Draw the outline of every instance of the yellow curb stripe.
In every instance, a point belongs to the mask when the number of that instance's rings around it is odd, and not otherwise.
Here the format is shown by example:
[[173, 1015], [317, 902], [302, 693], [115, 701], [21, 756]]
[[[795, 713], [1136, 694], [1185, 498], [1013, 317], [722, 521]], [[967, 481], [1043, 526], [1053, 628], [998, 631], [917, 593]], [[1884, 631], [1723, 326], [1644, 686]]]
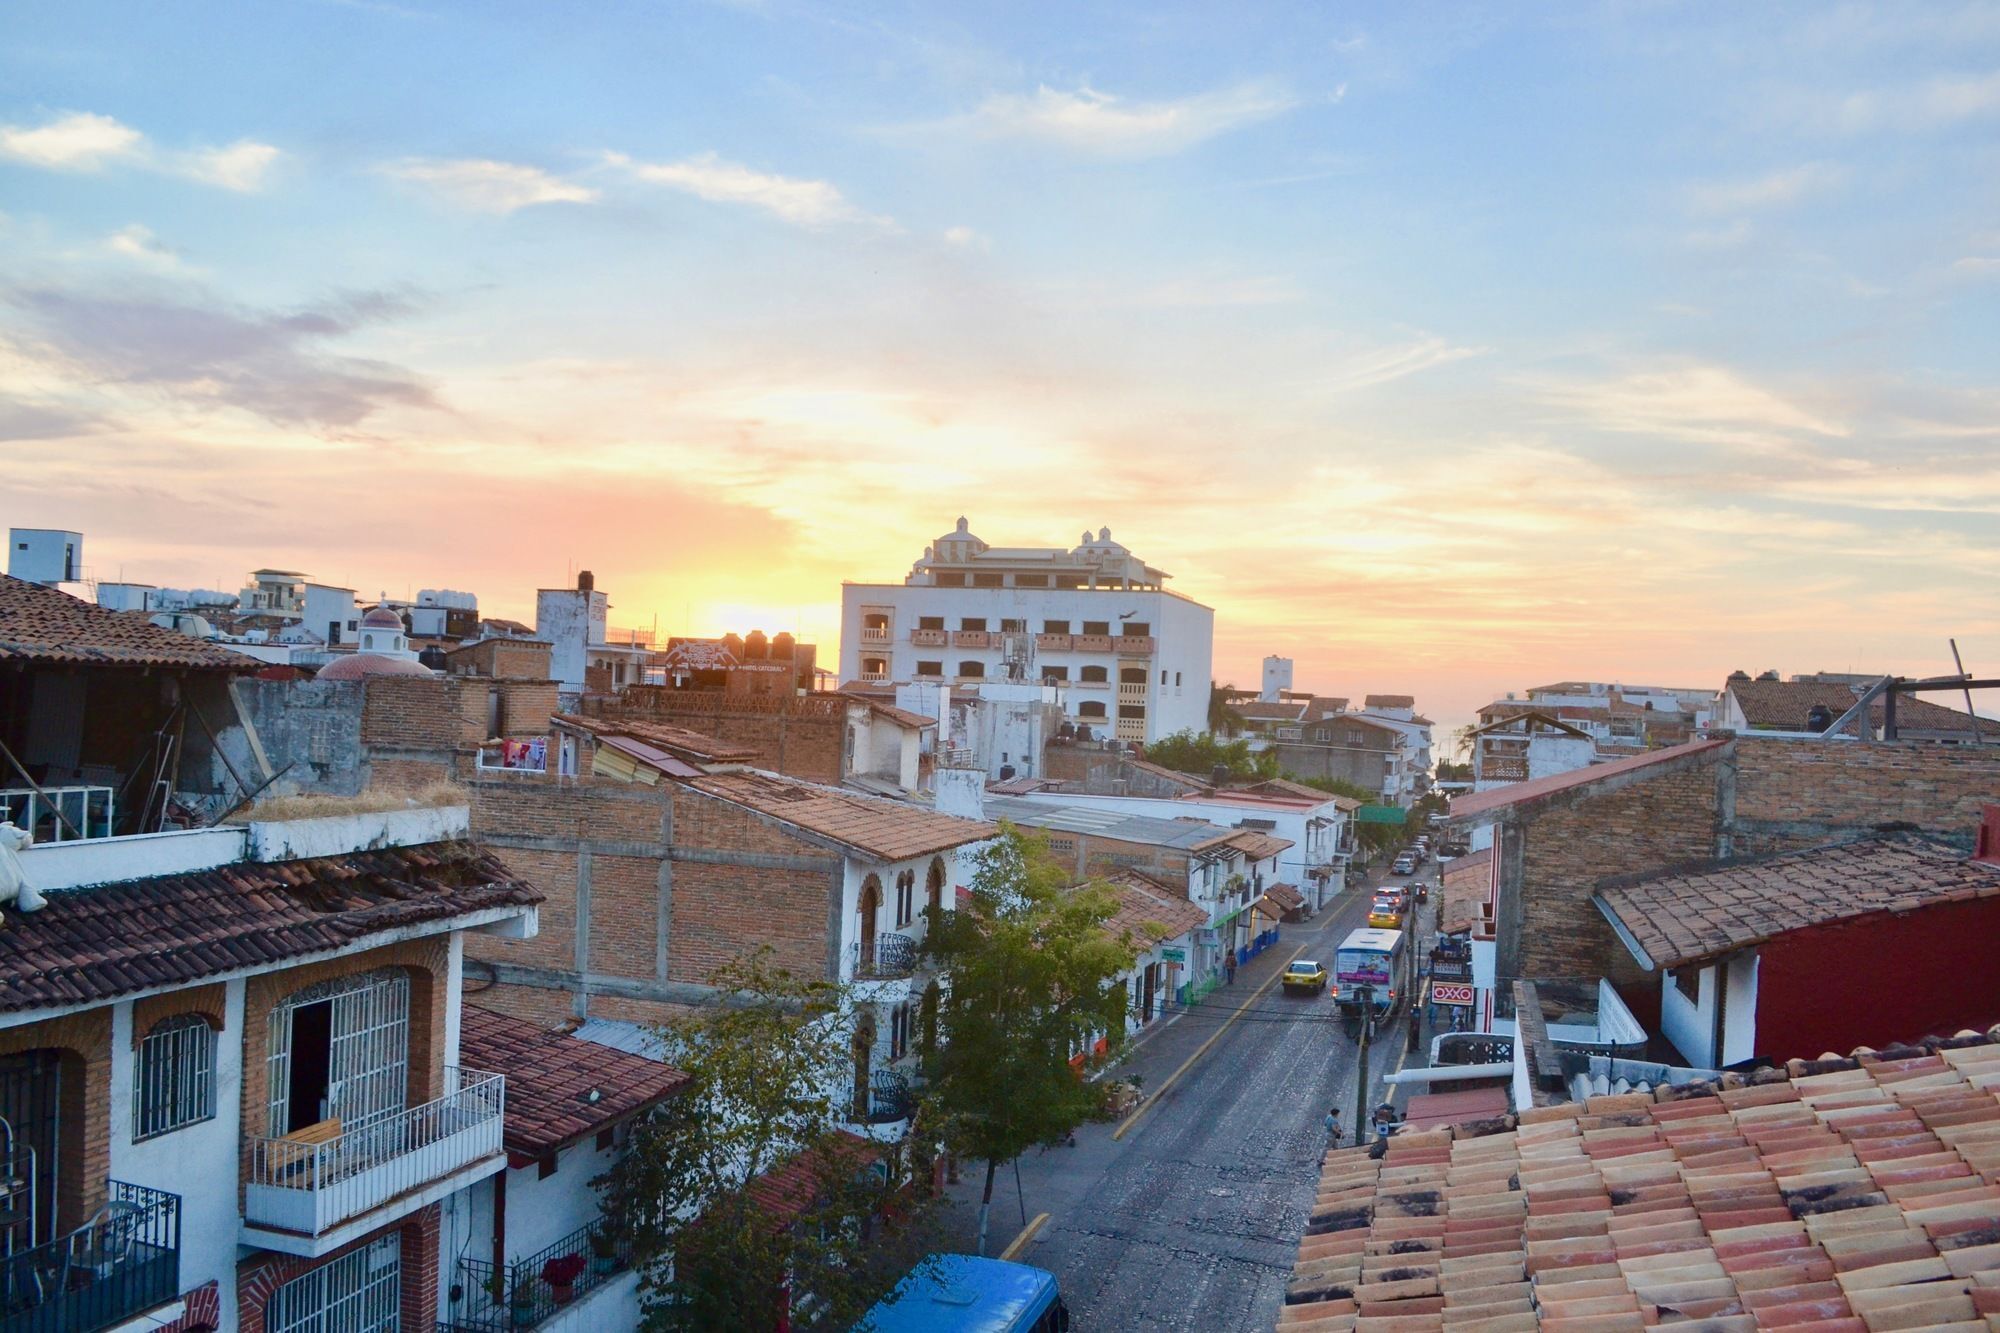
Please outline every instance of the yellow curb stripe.
[[1051, 1214], [1044, 1212], [1035, 1216], [1020, 1233], [998, 1257], [1002, 1260], [1014, 1261], [1025, 1246], [1048, 1220]]

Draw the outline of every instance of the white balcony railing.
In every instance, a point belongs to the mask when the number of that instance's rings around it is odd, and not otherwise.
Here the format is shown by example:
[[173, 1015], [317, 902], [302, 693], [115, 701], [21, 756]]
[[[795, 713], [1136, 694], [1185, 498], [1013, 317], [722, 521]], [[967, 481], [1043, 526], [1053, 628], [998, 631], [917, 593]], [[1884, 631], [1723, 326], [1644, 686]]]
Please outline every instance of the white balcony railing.
[[448, 1092], [442, 1097], [315, 1144], [294, 1138], [253, 1138], [250, 1142], [250, 1175], [245, 1194], [245, 1224], [312, 1237], [501, 1151], [505, 1080], [499, 1075], [448, 1067], [444, 1070]]
[[115, 792], [111, 786], [84, 785], [31, 788], [0, 788], [0, 822], [10, 823], [33, 834], [38, 844], [111, 836], [115, 821]]
[[1128, 700], [1143, 702], [1147, 696], [1148, 687], [1145, 683], [1119, 682], [1118, 697], [1122, 700]]
[[860, 640], [865, 643], [886, 644], [891, 640], [892, 631], [887, 625], [881, 626], [864, 626], [860, 632]]
[[1146, 739], [1146, 723], [1144, 719], [1121, 718], [1116, 720], [1116, 739], [1142, 741]]

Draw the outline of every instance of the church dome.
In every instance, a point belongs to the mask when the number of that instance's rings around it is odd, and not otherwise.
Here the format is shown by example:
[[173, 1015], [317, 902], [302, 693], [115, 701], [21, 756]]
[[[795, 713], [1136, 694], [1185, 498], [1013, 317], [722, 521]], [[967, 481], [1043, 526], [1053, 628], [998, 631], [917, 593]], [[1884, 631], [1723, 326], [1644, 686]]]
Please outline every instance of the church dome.
[[399, 614], [385, 607], [378, 607], [365, 614], [359, 623], [364, 627], [383, 628], [399, 631], [405, 628]]
[[318, 680], [358, 680], [373, 677], [389, 676], [412, 677], [432, 677], [434, 673], [412, 658], [393, 657], [372, 653], [352, 653], [334, 659], [317, 673]]

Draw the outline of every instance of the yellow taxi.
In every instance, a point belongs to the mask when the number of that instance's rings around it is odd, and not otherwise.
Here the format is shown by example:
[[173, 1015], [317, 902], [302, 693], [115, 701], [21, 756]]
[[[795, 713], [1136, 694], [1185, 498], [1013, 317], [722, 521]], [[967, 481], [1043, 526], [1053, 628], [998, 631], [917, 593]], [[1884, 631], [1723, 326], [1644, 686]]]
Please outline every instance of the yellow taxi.
[[1297, 991], [1311, 993], [1321, 993], [1327, 985], [1328, 973], [1325, 965], [1319, 962], [1305, 959], [1294, 959], [1287, 966], [1280, 981], [1285, 992]]
[[1405, 905], [1401, 896], [1377, 895], [1371, 903], [1367, 925], [1372, 928], [1400, 930], [1404, 925]]

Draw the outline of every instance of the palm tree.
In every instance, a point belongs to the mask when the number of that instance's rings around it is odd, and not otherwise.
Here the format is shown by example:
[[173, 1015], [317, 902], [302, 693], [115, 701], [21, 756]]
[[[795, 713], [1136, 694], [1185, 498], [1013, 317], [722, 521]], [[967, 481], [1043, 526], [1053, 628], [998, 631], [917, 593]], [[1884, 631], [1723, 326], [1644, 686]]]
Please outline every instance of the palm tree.
[[1208, 729], [1212, 735], [1230, 735], [1242, 730], [1246, 724], [1246, 719], [1232, 705], [1232, 700], [1237, 692], [1233, 684], [1219, 686], [1212, 682], [1207, 717]]

